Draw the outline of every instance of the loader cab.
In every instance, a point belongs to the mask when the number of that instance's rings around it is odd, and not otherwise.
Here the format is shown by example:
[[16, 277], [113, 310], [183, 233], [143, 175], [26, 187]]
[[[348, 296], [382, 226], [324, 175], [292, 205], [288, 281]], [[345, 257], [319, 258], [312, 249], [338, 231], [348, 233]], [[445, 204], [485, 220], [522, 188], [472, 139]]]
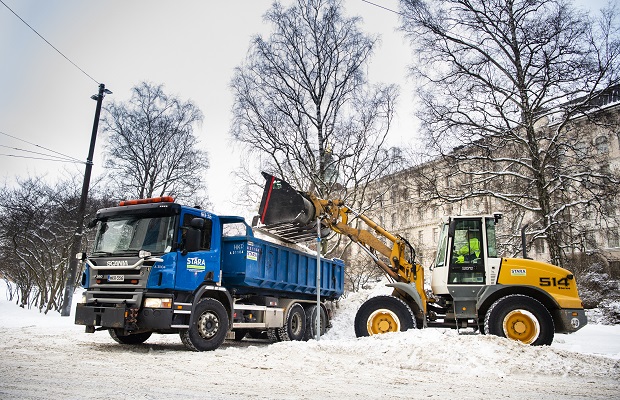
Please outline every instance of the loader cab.
[[501, 260], [497, 257], [495, 230], [495, 225], [501, 216], [497, 214], [486, 216], [463, 216], [446, 218], [442, 223], [436, 258], [432, 274], [432, 289], [435, 294], [449, 294], [449, 286], [478, 286], [490, 284], [496, 279], [496, 275]]

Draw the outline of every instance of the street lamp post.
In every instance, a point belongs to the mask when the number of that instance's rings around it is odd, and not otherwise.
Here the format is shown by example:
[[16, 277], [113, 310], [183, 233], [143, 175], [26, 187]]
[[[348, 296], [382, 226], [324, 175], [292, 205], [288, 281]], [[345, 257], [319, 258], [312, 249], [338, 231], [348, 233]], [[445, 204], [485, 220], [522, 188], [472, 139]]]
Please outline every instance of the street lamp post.
[[75, 284], [78, 266], [78, 261], [75, 256], [80, 250], [82, 240], [84, 219], [93, 162], [92, 163], [98, 128], [103, 97], [107, 94], [111, 94], [111, 90], [105, 89], [105, 86], [102, 82], [99, 86], [99, 93], [90, 97], [97, 101], [96, 109], [91, 137], [89, 152], [87, 157], [84, 177], [79, 206], [77, 211], [76, 222], [77, 226], [73, 238], [71, 248], [69, 255], [69, 269], [64, 291], [63, 301], [61, 309], [61, 316], [69, 316], [70, 314], [73, 295], [75, 288]]

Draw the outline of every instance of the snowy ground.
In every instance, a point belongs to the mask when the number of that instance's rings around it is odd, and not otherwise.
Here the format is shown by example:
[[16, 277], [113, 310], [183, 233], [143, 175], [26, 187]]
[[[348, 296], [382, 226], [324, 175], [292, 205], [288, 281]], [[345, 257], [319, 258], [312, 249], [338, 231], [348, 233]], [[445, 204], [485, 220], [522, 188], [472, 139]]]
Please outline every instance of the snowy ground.
[[7, 301], [0, 285], [0, 399], [115, 399], [119, 398], [164, 399], [172, 398], [195, 399], [372, 399], [381, 398], [434, 399], [460, 398], [465, 399], [620, 399], [620, 326], [588, 325], [574, 335], [557, 335], [551, 347], [531, 347], [495, 337], [440, 329], [417, 330], [358, 339], [354, 337], [352, 324], [355, 311], [369, 294], [353, 294], [343, 301], [331, 331], [319, 341], [268, 344], [261, 341], [227, 342], [214, 352], [195, 353], [186, 350], [177, 335], [155, 335], [141, 346], [123, 346], [116, 343], [104, 331], [86, 335], [83, 327], [73, 325], [73, 317], [63, 318], [56, 313], [46, 316], [32, 310], [24, 310]]

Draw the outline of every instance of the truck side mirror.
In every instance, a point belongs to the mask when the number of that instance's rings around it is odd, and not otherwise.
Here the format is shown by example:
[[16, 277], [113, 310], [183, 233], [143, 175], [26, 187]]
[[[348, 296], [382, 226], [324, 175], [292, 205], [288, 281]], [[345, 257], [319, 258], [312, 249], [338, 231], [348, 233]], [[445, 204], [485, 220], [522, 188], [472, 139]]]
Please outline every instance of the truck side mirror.
[[203, 218], [193, 218], [190, 222], [190, 227], [196, 229], [200, 230], [203, 229], [205, 221]]
[[[189, 229], [186, 233], [185, 242], [184, 253], [198, 251], [200, 248], [200, 243], [202, 235], [200, 230], [196, 229]], [[192, 222], [193, 223], [194, 219]]]

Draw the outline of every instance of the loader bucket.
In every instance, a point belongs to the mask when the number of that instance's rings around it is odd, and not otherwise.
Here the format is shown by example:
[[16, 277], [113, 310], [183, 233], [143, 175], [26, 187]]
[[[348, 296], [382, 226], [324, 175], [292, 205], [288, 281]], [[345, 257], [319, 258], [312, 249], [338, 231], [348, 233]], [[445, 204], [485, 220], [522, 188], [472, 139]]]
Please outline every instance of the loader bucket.
[[[284, 240], [295, 243], [307, 241], [317, 237], [316, 223], [316, 213], [315, 208], [311, 201], [285, 181], [262, 171], [266, 181], [259, 211], [260, 222], [265, 226], [260, 228]], [[322, 226], [321, 237], [326, 236], [329, 232], [329, 228]]]
[[259, 210], [261, 224], [270, 225], [286, 223], [291, 223], [299, 225], [306, 225], [315, 219], [315, 210], [312, 203], [285, 181], [264, 172], [262, 174], [266, 180], [263, 194]]

